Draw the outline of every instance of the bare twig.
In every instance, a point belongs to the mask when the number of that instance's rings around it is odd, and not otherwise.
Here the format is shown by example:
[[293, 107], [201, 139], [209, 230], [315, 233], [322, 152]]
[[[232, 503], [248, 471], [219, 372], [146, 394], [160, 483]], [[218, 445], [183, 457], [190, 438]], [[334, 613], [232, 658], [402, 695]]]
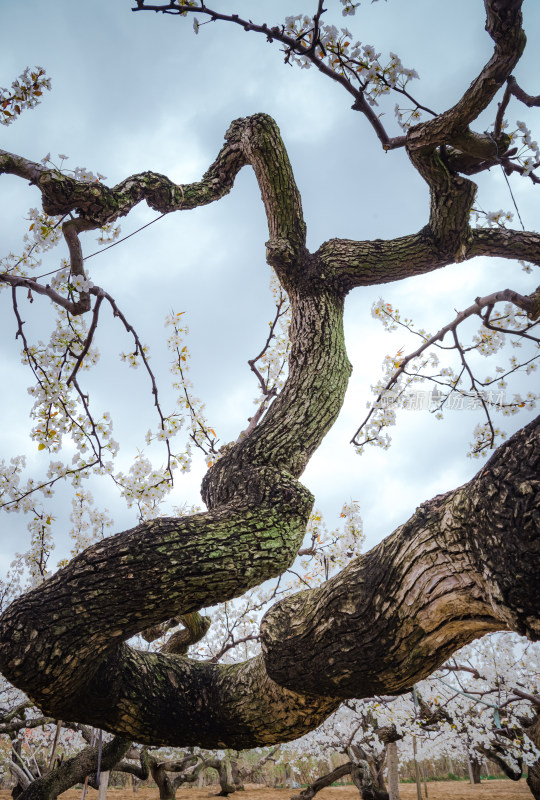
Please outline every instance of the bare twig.
[[516, 98], [529, 107], [540, 106], [540, 95], [534, 96], [529, 95], [520, 88], [516, 80], [513, 76], [509, 76], [507, 83], [507, 87], [509, 90]]
[[260, 641], [260, 634], [252, 634], [236, 639], [231, 633], [230, 640], [223, 644], [219, 651], [210, 659], [209, 658], [208, 663], [217, 663], [224, 654], [234, 648], [244, 643], [251, 641]]
[[493, 134], [496, 140], [501, 134], [504, 115], [512, 94], [510, 86], [510, 82], [513, 78], [509, 78], [505, 90], [502, 101], [498, 104], [498, 108], [494, 124], [494, 130]]

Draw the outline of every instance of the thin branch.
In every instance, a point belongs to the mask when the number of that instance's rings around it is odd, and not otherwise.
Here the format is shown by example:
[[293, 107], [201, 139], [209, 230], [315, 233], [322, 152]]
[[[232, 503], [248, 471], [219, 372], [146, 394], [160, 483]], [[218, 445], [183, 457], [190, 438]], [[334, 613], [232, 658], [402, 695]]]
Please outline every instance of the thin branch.
[[502, 134], [502, 126], [505, 112], [511, 97], [512, 92], [511, 91], [510, 83], [513, 78], [511, 77], [508, 79], [502, 101], [498, 104], [498, 108], [494, 124], [494, 130], [493, 134], [496, 140]]
[[49, 297], [55, 303], [74, 315], [80, 314], [84, 310], [79, 303], [75, 303], [61, 295], [49, 285], [44, 286], [36, 280], [32, 278], [12, 275], [8, 273], [0, 273], [0, 282], [6, 283], [15, 288], [20, 287], [26, 288], [35, 293]]
[[[107, 292], [99, 287], [91, 287], [90, 293], [107, 300], [113, 312], [113, 316], [118, 318], [122, 323], [126, 331], [132, 335], [135, 343], [135, 351], [141, 358], [151, 382], [151, 391], [154, 398], [154, 404], [159, 416], [162, 429], [165, 430], [165, 417], [161, 409], [159, 398], [158, 389], [155, 377], [144, 351], [144, 347], [134, 327], [130, 324], [112, 296]], [[172, 482], [172, 469], [171, 464], [172, 454], [170, 448], [170, 443], [166, 439], [166, 444], [168, 456], [168, 462], [167, 469]]]
[[[454, 320], [442, 328], [434, 335], [425, 339], [417, 350], [403, 358], [397, 368], [378, 395], [368, 414], [351, 439], [351, 443], [359, 447], [361, 443], [357, 441], [357, 437], [361, 432], [385, 394], [395, 386], [400, 376], [406, 373], [406, 368], [409, 363], [424, 353], [427, 348], [442, 341], [448, 332], [455, 334], [457, 327], [465, 320], [474, 315], [482, 316], [481, 312], [486, 307], [492, 307], [495, 303], [504, 301], [512, 303], [528, 313], [532, 313], [534, 309], [534, 302], [531, 297], [522, 295], [510, 289], [506, 289], [484, 297], [476, 298], [475, 303], [463, 311], [458, 313]], [[462, 348], [458, 341], [458, 349], [463, 356]], [[466, 370], [471, 374], [468, 365], [465, 365]], [[483, 404], [485, 404], [483, 398], [479, 395]], [[519, 331], [515, 331], [516, 335], [519, 335]]]
[[519, 86], [516, 80], [513, 76], [509, 76], [507, 83], [507, 88], [516, 98], [529, 107], [540, 106], [540, 95], [536, 96], [532, 96], [523, 91]]
[[42, 717], [33, 718], [28, 720], [18, 720], [14, 719], [10, 722], [4, 720], [0, 725], [0, 735], [14, 733], [24, 729], [30, 729], [42, 726], [56, 722], [55, 718], [42, 716]]
[[479, 74], [471, 83], [455, 105], [432, 120], [421, 123], [410, 130], [407, 139], [409, 151], [433, 147], [446, 143], [452, 143], [452, 139], [457, 135], [461, 138], [466, 131], [470, 135], [468, 127], [490, 103], [502, 84], [506, 81], [521, 56], [526, 40], [522, 27], [521, 0], [509, 8], [507, 3], [500, 3], [495, 0], [486, 0], [485, 4], [487, 20], [486, 29], [493, 40], [495, 45], [492, 57]]
[[240, 441], [254, 430], [267, 409], [269, 402], [278, 395], [277, 383], [286, 363], [286, 358], [284, 358], [276, 376], [273, 387], [269, 387], [268, 382], [268, 378], [263, 377], [256, 364], [268, 351], [272, 341], [276, 337], [275, 330], [280, 319], [286, 314], [289, 309], [286, 296], [281, 288], [276, 307], [276, 313], [274, 319], [270, 325], [269, 333], [266, 341], [260, 353], [254, 358], [248, 360], [248, 364], [256, 376], [260, 386], [263, 395], [263, 399], [257, 410], [248, 420], [249, 424], [247, 428], [239, 434], [238, 441]]
[[208, 663], [218, 663], [219, 659], [228, 651], [240, 645], [250, 641], [260, 641], [260, 634], [250, 634], [235, 640], [233, 635], [231, 636], [231, 640], [224, 644], [222, 646], [218, 652], [210, 659], [208, 659]]
[[24, 719], [24, 713], [27, 709], [32, 708], [32, 703], [29, 701], [23, 701], [15, 707], [10, 711], [5, 714], [2, 719], [2, 724], [8, 723], [14, 719], [22, 714], [22, 718]]
[[103, 300], [103, 294], [98, 294], [93, 311], [92, 321], [82, 349], [76, 360], [75, 364], [66, 384], [67, 386], [74, 381], [78, 371], [82, 364], [85, 357], [89, 351], [98, 322], [99, 314], [99, 310]]
[[[531, 171], [527, 172], [525, 167], [512, 161], [504, 156], [500, 160], [500, 164], [502, 165], [505, 172], [508, 175], [515, 172], [521, 175], [526, 175], [532, 182], [534, 184], [540, 183], [540, 178]], [[540, 166], [540, 162], [536, 162], [533, 167], [533, 170], [538, 168]]]
[[[485, 414], [490, 431], [490, 439], [480, 449], [480, 451], [492, 446], [495, 439], [495, 430], [492, 421], [489, 406], [479, 390], [476, 387], [476, 379], [465, 357], [465, 354], [457, 335], [456, 329], [453, 327], [452, 332], [455, 348], [457, 350], [464, 369], [467, 373], [471, 381], [471, 391], [475, 392], [477, 398], [481, 404]], [[487, 308], [492, 308], [491, 303]]]
[[[385, 150], [389, 150], [406, 146], [406, 136], [389, 137], [379, 118], [364, 97], [362, 90], [356, 89], [346, 77], [334, 71], [320, 60], [316, 53], [318, 43], [315, 38], [311, 45], [305, 46], [302, 40], [285, 34], [283, 25], [270, 27], [265, 23], [259, 25], [242, 18], [236, 14], [226, 15], [209, 8], [203, 4], [196, 6], [186, 6], [172, 2], [168, 4], [154, 5], [149, 5], [137, 0], [137, 6], [131, 11], [153, 11], [182, 16], [186, 13], [197, 13], [204, 14], [210, 17], [211, 21], [224, 21], [233, 23], [240, 26], [247, 32], [251, 31], [263, 34], [269, 43], [275, 40], [285, 45], [288, 51], [305, 57], [321, 72], [344, 87], [347, 92], [353, 96], [354, 100], [352, 108], [363, 113], [375, 131]], [[318, 29], [318, 25], [322, 10], [314, 16], [314, 31]]]

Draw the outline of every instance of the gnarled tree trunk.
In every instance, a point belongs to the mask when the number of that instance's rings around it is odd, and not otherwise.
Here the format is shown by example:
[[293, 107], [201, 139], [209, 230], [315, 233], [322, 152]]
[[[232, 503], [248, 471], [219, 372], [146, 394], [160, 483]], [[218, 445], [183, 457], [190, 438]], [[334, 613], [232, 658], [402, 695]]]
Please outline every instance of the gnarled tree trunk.
[[365, 753], [358, 747], [353, 745], [349, 750], [352, 757], [351, 762], [351, 776], [354, 784], [359, 790], [362, 800], [389, 800], [389, 796], [385, 789], [382, 789], [378, 786], [371, 767]]
[[[186, 782], [193, 782], [197, 777], [204, 764], [199, 756], [189, 755], [181, 759], [170, 761], [162, 761], [149, 754], [148, 759], [149, 768], [153, 779], [158, 787], [160, 800], [175, 800], [178, 787]], [[190, 774], [186, 774], [186, 770], [198, 763], [199, 769], [192, 770]], [[175, 773], [178, 773], [175, 778], [171, 776]]]
[[233, 778], [230, 758], [226, 756], [221, 759], [217, 758], [205, 760], [205, 766], [215, 769], [217, 771], [220, 785], [220, 791], [217, 796], [222, 796], [226, 797], [230, 794], [236, 792], [236, 786]]
[[327, 774], [320, 777], [298, 794], [292, 796], [291, 800], [310, 800], [321, 790], [330, 786], [336, 781], [347, 775], [351, 775], [352, 765], [350, 761], [337, 767]]
[[[54, 800], [58, 795], [72, 787], [77, 783], [83, 783], [88, 776], [96, 774], [99, 759], [97, 746], [88, 746], [73, 757], [67, 760], [50, 772], [34, 781], [18, 795], [18, 800]], [[131, 746], [131, 741], [116, 737], [103, 745], [101, 757], [101, 771], [109, 771], [118, 763]]]
[[[258, 181], [268, 219], [267, 257], [292, 302], [291, 345], [288, 380], [260, 423], [233, 444], [205, 476], [202, 489], [208, 512], [188, 517], [155, 519], [95, 544], [38, 587], [15, 601], [0, 618], [0, 668], [5, 676], [56, 719], [83, 721], [141, 743], [241, 749], [293, 739], [316, 727], [346, 698], [404, 692], [443, 663], [454, 650], [489, 631], [510, 630], [539, 638], [538, 586], [539, 422], [534, 421], [501, 447], [470, 483], [422, 504], [408, 521], [372, 551], [354, 561], [319, 589], [302, 592], [275, 605], [262, 623], [263, 655], [238, 665], [200, 663], [171, 653], [138, 652], [126, 644], [133, 634], [234, 597], [284, 571], [293, 561], [302, 541], [314, 499], [298, 478], [340, 412], [350, 373], [343, 335], [343, 301], [350, 290], [421, 274], [480, 254], [540, 262], [540, 236], [532, 231], [471, 230], [469, 222], [476, 186], [458, 173], [464, 159], [484, 163], [497, 156], [497, 143], [469, 128], [510, 75], [525, 45], [519, 0], [486, 0], [487, 29], [494, 42], [494, 55], [454, 107], [409, 131], [405, 140], [410, 159], [430, 187], [430, 220], [419, 232], [387, 241], [330, 240], [313, 253], [308, 252], [300, 196], [276, 124], [264, 113], [232, 123], [219, 156], [199, 182], [181, 186], [151, 171], [130, 177], [115, 187], [84, 183], [16, 155], [0, 151], [0, 170], [30, 181], [41, 193], [46, 213], [78, 215], [68, 223], [72, 258], [76, 258], [76, 230], [92, 230], [121, 217], [143, 199], [162, 214], [202, 206], [228, 193], [240, 168], [250, 163]], [[30, 288], [67, 307], [51, 287], [6, 274], [1, 279], [12, 286]], [[94, 286], [70, 311], [80, 314], [108, 293]], [[538, 301], [530, 296], [519, 301], [527, 313], [536, 313]], [[451, 151], [445, 164], [440, 154], [448, 147]]]

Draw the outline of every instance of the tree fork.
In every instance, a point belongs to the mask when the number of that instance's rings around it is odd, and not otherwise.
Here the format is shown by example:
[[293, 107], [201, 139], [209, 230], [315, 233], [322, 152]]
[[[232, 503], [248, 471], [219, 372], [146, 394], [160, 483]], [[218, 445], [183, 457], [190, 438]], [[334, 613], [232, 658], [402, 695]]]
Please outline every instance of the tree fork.
[[263, 626], [265, 654], [242, 664], [223, 666], [194, 662], [179, 655], [136, 652], [125, 643], [133, 634], [238, 595], [287, 569], [300, 547], [314, 498], [297, 480], [340, 411], [350, 371], [342, 331], [343, 299], [351, 287], [395, 280], [497, 249], [512, 258], [526, 250], [540, 264], [539, 236], [512, 232], [470, 232], [468, 217], [475, 184], [453, 173], [439, 155], [442, 144], [479, 147], [468, 126], [508, 77], [524, 46], [519, 0], [486, 0], [489, 31], [496, 43], [494, 56], [454, 109], [410, 130], [407, 139], [409, 154], [431, 189], [431, 219], [419, 233], [386, 242], [329, 241], [312, 256], [306, 249], [300, 197], [276, 124], [264, 114], [233, 122], [219, 156], [200, 182], [183, 186], [152, 172], [131, 176], [114, 188], [84, 183], [0, 150], [0, 170], [28, 179], [41, 189], [44, 209], [51, 214], [79, 213], [85, 227], [98, 227], [126, 214], [141, 199], [161, 213], [204, 205], [228, 193], [240, 168], [249, 163], [255, 171], [268, 219], [267, 258], [289, 294], [293, 313], [288, 380], [260, 424], [228, 451], [206, 475], [202, 487], [209, 512], [180, 519], [157, 519], [94, 545], [36, 589], [14, 602], [0, 620], [0, 667], [6, 676], [55, 718], [83, 721], [145, 743], [243, 749], [295, 738], [317, 726], [338, 706], [341, 698], [403, 692], [442, 663], [453, 650], [490, 630], [515, 630], [538, 639], [540, 624], [535, 601], [538, 566], [538, 420], [516, 434], [466, 486], [425, 503], [404, 526], [321, 588], [282, 601], [267, 614]]

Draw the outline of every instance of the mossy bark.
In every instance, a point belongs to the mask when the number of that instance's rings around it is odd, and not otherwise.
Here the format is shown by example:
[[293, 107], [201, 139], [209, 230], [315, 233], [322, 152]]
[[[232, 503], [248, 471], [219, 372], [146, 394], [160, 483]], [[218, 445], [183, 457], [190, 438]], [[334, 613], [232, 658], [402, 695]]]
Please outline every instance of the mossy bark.
[[274, 605], [262, 621], [261, 632], [268, 674], [280, 684], [298, 690], [344, 697], [359, 697], [407, 691], [416, 681], [429, 675], [457, 648], [492, 630], [514, 630], [533, 639], [540, 638], [536, 588], [540, 565], [538, 510], [540, 503], [540, 418], [536, 419], [501, 447], [470, 483], [421, 505], [408, 522], [364, 556], [357, 559], [319, 589], [303, 591]]
[[490, 155], [489, 144], [468, 127], [508, 77], [524, 46], [519, 0], [486, 0], [488, 29], [496, 44], [493, 57], [453, 109], [412, 129], [407, 136], [408, 155], [430, 188], [430, 217], [422, 231], [390, 241], [356, 242], [335, 239], [309, 254], [299, 192], [276, 123], [263, 113], [232, 123], [219, 156], [199, 182], [181, 186], [151, 171], [132, 176], [113, 187], [82, 182], [0, 150], [0, 171], [28, 179], [41, 190], [44, 209], [51, 214], [75, 213], [85, 231], [120, 218], [142, 200], [161, 213], [186, 210], [217, 200], [231, 190], [238, 170], [250, 163], [257, 177], [268, 220], [267, 258], [290, 297], [292, 314], [289, 374], [283, 390], [258, 426], [231, 447], [206, 475], [201, 490], [209, 511], [191, 517], [157, 519], [92, 545], [42, 585], [15, 601], [0, 619], [0, 667], [4, 675], [54, 718], [85, 722], [144, 743], [241, 749], [296, 738], [321, 723], [339, 704], [341, 698], [403, 692], [442, 663], [453, 650], [488, 631], [513, 629], [536, 639], [540, 637], [536, 576], [540, 572], [538, 537], [538, 421], [531, 424], [506, 444], [468, 485], [423, 504], [404, 526], [321, 588], [278, 603], [265, 618], [262, 629], [264, 654], [234, 667], [202, 664], [173, 653], [139, 653], [125, 644], [134, 634], [233, 597], [283, 572], [293, 561], [302, 541], [314, 498], [298, 479], [340, 411], [350, 373], [343, 337], [343, 300], [350, 289], [416, 275], [481, 254], [523, 258], [540, 265], [540, 236], [530, 232], [471, 231], [468, 220], [476, 185], [455, 171], [441, 150], [447, 145], [472, 160]]

